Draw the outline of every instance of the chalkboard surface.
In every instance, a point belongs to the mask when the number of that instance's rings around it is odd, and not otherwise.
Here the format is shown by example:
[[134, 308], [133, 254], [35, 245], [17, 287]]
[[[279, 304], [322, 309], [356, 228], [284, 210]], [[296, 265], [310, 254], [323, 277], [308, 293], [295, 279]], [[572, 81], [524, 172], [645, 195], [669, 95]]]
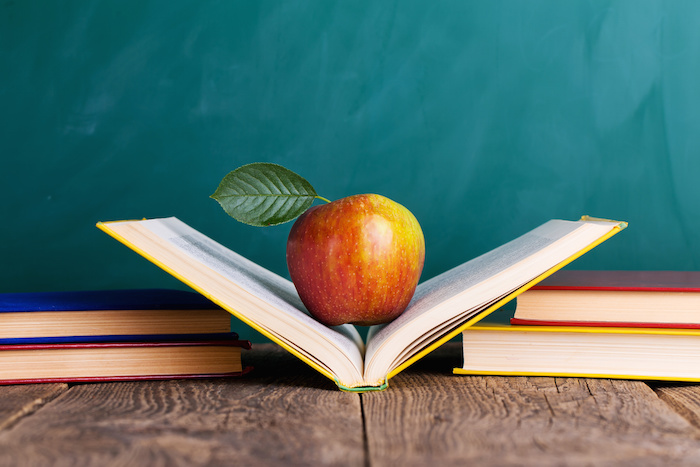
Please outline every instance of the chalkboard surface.
[[700, 2], [688, 1], [352, 1], [78, 1], [56, 2], [7, 0], [0, 3], [0, 127], [1, 253], [0, 292], [138, 287], [181, 287], [179, 283], [94, 228], [97, 221], [174, 215], [248, 257], [286, 277], [285, 242], [291, 224], [266, 229], [244, 226], [227, 217], [210, 196], [226, 172], [253, 161], [277, 162], [303, 175], [328, 199], [369, 191], [386, 195], [412, 210], [425, 230], [427, 253], [425, 279], [494, 247], [551, 218], [575, 219], [584, 214], [630, 221], [629, 229], [571, 265], [583, 269], [697, 269], [700, 259]]

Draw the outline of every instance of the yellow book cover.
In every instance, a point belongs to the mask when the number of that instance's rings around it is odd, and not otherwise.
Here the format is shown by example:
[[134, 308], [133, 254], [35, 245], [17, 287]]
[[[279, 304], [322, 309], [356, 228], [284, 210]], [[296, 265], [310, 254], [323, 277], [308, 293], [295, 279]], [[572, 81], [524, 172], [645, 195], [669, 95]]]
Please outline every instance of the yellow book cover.
[[580, 221], [551, 220], [509, 242], [419, 284], [412, 301], [402, 315], [388, 324], [371, 327], [365, 343], [356, 328], [350, 325], [328, 327], [313, 319], [303, 305], [290, 281], [245, 258], [174, 217], [133, 221], [99, 222], [99, 228], [216, 303], [332, 380], [343, 390], [364, 391], [385, 389], [390, 378], [519, 294], [625, 228], [626, 223], [584, 216]]
[[508, 323], [508, 316], [512, 316], [512, 311], [498, 310], [489, 320], [478, 323], [463, 332], [463, 367], [454, 369], [455, 374], [472, 375], [529, 376], [578, 377], [649, 380], [688, 381], [700, 381], [700, 329], [678, 328], [579, 326], [538, 326], [512, 325]]

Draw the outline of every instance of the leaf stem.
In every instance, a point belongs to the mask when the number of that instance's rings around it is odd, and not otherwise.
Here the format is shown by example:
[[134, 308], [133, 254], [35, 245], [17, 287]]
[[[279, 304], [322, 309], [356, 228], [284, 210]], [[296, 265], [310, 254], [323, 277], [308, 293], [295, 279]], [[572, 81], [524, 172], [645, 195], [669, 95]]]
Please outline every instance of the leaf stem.
[[323, 197], [316, 195], [315, 198], [325, 201], [327, 203], [331, 203], [331, 201]]

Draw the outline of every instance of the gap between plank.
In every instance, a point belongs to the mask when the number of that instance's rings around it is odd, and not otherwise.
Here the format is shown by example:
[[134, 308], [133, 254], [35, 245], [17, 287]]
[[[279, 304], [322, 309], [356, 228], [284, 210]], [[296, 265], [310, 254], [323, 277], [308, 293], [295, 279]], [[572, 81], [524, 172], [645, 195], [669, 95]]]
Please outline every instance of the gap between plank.
[[359, 398], [360, 398], [361, 416], [363, 431], [363, 440], [364, 462], [364, 467], [370, 467], [369, 447], [368, 438], [368, 434], [367, 419], [365, 411], [364, 400], [363, 394], [358, 394]]

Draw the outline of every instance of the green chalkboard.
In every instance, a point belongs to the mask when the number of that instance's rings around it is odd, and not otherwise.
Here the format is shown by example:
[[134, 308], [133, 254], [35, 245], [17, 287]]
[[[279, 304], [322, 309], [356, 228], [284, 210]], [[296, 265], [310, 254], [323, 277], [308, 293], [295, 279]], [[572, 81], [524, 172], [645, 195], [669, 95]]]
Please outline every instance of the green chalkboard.
[[12, 0], [0, 2], [0, 212], [1, 292], [181, 285], [94, 228], [96, 221], [175, 215], [221, 242], [286, 277], [284, 253], [289, 224], [267, 229], [244, 226], [227, 217], [210, 196], [226, 172], [251, 161], [275, 161], [303, 175], [328, 199], [369, 191], [386, 195], [411, 209], [424, 227], [427, 246], [425, 279], [494, 247], [551, 218], [575, 219], [584, 214], [628, 221], [629, 229], [573, 264], [588, 269], [696, 269], [700, 264], [700, 5], [694, 1], [352, 1], [65, 1]]

